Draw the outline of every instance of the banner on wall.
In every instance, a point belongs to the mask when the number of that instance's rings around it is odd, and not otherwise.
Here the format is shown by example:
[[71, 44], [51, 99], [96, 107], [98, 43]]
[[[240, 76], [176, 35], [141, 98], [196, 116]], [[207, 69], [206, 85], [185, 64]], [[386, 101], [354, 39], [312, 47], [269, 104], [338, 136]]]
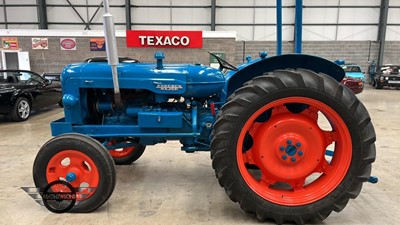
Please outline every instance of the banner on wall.
[[14, 49], [18, 49], [18, 38], [16, 37], [3, 37], [2, 40], [2, 48], [4, 49], [8, 49], [12, 50]]
[[105, 38], [90, 38], [90, 51], [105, 51], [106, 49], [106, 47]]
[[60, 38], [60, 44], [61, 50], [76, 50], [76, 39], [74, 38]]
[[202, 48], [202, 31], [170, 31], [148, 30], [126, 30], [126, 37], [127, 47], [132, 47], [155, 48]]
[[40, 38], [34, 37], [36, 38], [32, 38], [32, 49], [37, 50], [47, 50], [48, 48], [48, 38]]

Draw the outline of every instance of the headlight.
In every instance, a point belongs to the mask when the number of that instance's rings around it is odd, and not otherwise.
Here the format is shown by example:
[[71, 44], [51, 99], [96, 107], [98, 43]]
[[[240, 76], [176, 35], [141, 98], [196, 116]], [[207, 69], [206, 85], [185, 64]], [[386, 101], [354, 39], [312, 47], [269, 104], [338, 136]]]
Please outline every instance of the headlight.
[[385, 80], [389, 80], [389, 77], [385, 77]]
[[381, 76], [380, 79], [382, 82], [384, 79], [384, 77]]

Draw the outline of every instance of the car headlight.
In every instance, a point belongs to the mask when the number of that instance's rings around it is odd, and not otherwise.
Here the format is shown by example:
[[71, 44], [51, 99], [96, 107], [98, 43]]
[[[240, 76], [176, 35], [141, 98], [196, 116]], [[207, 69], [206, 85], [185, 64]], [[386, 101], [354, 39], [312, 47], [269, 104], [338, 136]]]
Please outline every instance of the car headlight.
[[382, 82], [384, 79], [384, 77], [381, 76], [380, 79]]
[[389, 80], [389, 77], [385, 77], [385, 80]]

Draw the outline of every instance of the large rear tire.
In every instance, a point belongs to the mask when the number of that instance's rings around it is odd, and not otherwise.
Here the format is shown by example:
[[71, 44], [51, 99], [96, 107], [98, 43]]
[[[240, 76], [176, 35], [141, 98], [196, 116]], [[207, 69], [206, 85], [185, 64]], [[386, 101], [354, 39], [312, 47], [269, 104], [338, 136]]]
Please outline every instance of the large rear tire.
[[[270, 219], [279, 224], [290, 221], [300, 225], [311, 220], [323, 220], [333, 211], [339, 212], [344, 208], [349, 200], [357, 197], [362, 187], [363, 182], [367, 181], [371, 172], [371, 165], [375, 158], [375, 133], [367, 110], [349, 89], [343, 87], [331, 77], [305, 70], [280, 70], [251, 80], [229, 97], [228, 101], [222, 108], [213, 129], [211, 147], [212, 164], [220, 184], [233, 202], [238, 202], [243, 210], [255, 214], [260, 221]], [[326, 148], [332, 148], [333, 153], [326, 155]]]

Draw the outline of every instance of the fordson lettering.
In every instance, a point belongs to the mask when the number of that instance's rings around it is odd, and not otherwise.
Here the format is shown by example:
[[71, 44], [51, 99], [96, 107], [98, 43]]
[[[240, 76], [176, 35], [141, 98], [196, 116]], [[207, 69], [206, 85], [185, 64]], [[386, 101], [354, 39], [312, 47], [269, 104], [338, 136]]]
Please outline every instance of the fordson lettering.
[[161, 84], [160, 86], [160, 84], [155, 87], [158, 89], [168, 91], [175, 91], [179, 90], [183, 88], [182, 85], [163, 85]]
[[190, 43], [190, 39], [186, 36], [178, 37], [180, 36], [175, 36], [171, 37], [167, 36], [139, 36], [140, 42], [142, 46], [148, 45], [153, 46], [177, 46], [181, 45], [184, 46], [188, 46]]

